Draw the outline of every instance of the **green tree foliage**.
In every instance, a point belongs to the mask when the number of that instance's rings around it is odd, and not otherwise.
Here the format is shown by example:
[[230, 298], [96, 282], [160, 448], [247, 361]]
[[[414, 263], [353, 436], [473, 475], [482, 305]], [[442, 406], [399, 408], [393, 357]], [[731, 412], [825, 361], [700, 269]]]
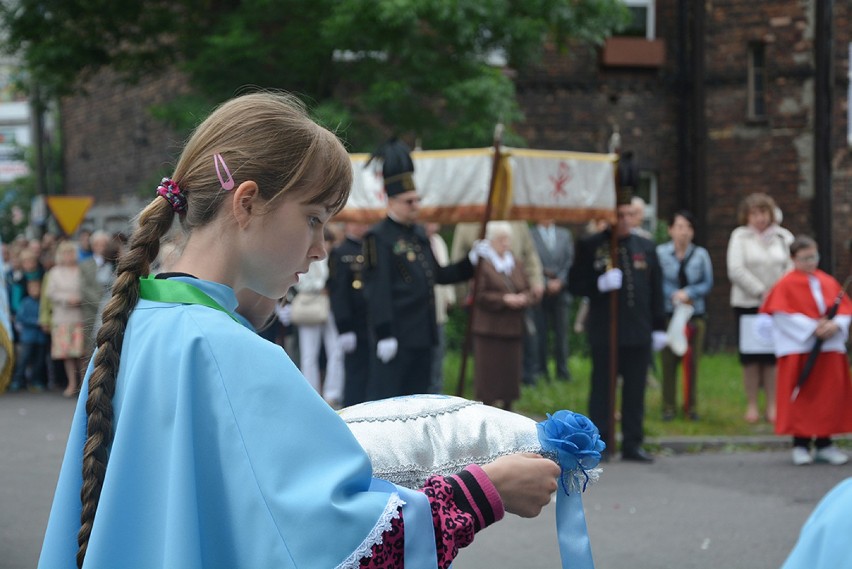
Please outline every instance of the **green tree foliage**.
[[[33, 199], [38, 193], [37, 189], [36, 164], [33, 149], [21, 149], [31, 173], [9, 182], [0, 183], [0, 238], [5, 243], [9, 243], [17, 236], [23, 233], [29, 220]], [[46, 183], [49, 188], [61, 187], [61, 175], [59, 146], [57, 140], [52, 140], [45, 146], [45, 173], [47, 178]]]
[[197, 95], [191, 99], [200, 113], [204, 110], [199, 96], [209, 103], [223, 100], [247, 86], [289, 90], [301, 94], [319, 120], [337, 129], [354, 150], [371, 150], [379, 137], [391, 131], [412, 139], [419, 138], [425, 148], [489, 145], [496, 121], [510, 124], [522, 119], [511, 78], [512, 71], [534, 65], [548, 41], [562, 49], [572, 40], [597, 43], [629, 21], [629, 14], [619, 0], [161, 0], [154, 1], [76, 0], [18, 0], [1, 8], [8, 50], [22, 54], [35, 82], [54, 96], [77, 92], [94, 73], [105, 66], [118, 71], [125, 80], [136, 81], [173, 64], [185, 69]]

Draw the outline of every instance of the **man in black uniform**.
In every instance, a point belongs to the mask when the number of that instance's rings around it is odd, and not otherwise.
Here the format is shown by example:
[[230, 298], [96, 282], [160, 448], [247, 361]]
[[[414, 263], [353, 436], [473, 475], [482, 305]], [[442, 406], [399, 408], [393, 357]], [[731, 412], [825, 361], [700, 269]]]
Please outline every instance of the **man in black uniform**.
[[624, 191], [619, 192], [617, 234], [617, 267], [610, 261], [611, 228], [583, 239], [578, 243], [576, 259], [570, 271], [569, 291], [577, 297], [589, 297], [589, 312], [586, 328], [592, 356], [592, 375], [589, 408], [590, 419], [597, 425], [605, 441], [616, 440], [609, 431], [612, 409], [610, 388], [610, 292], [618, 291], [617, 338], [617, 370], [623, 379], [621, 420], [622, 432], [622, 459], [650, 463], [653, 459], [642, 447], [646, 378], [652, 352], [661, 349], [666, 343], [661, 271], [653, 242], [630, 232], [630, 224], [632, 187], [623, 183]]
[[367, 305], [364, 293], [364, 261], [362, 239], [369, 226], [359, 223], [347, 223], [345, 229], [345, 239], [329, 253], [329, 276], [327, 284], [332, 312], [339, 333], [338, 344], [344, 354], [345, 378], [343, 400], [343, 406], [351, 406], [367, 400], [367, 382], [369, 377], [371, 354], [367, 322]]
[[429, 392], [433, 346], [437, 344], [437, 328], [435, 312], [434, 285], [459, 282], [472, 278], [476, 245], [469, 256], [454, 264], [441, 267], [434, 258], [428, 238], [423, 228], [417, 224], [420, 200], [414, 185], [413, 174], [414, 168], [407, 145], [392, 138], [376, 151], [371, 159], [381, 157], [385, 191], [387, 195], [387, 217], [369, 230], [364, 239], [365, 280], [370, 329], [376, 345], [376, 356], [368, 385], [368, 399], [375, 400], [395, 396]]

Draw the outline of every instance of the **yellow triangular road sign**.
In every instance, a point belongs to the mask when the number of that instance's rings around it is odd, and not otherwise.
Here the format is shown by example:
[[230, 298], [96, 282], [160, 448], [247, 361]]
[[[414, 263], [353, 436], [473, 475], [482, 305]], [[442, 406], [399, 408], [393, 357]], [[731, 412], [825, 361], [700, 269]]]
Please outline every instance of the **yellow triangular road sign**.
[[47, 196], [46, 201], [48, 206], [64, 233], [69, 236], [75, 232], [84, 218], [88, 210], [92, 205], [94, 201], [93, 196]]

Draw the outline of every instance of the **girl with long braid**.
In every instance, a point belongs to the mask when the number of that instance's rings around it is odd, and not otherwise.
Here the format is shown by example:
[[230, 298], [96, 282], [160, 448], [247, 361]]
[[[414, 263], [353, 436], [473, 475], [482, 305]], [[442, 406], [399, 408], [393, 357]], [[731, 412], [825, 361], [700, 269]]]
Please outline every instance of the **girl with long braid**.
[[[502, 517], [504, 510], [528, 517], [537, 515], [555, 490], [559, 466], [536, 455], [509, 455], [482, 467], [471, 465], [452, 477], [435, 476], [416, 493], [373, 478], [368, 457], [336, 414], [314, 391], [281, 348], [260, 338], [235, 317], [236, 293], [246, 289], [270, 298], [281, 298], [314, 261], [324, 258], [323, 225], [346, 204], [353, 176], [348, 155], [336, 136], [311, 121], [293, 97], [257, 92], [225, 102], [198, 127], [187, 144], [171, 178], [163, 180], [153, 201], [142, 211], [128, 249], [118, 263], [115, 283], [97, 338], [97, 350], [84, 379], [53, 504], [39, 566], [43, 568], [227, 568], [446, 567], [477, 531]], [[189, 234], [184, 249], [168, 274], [149, 275], [150, 267], [176, 216]]]

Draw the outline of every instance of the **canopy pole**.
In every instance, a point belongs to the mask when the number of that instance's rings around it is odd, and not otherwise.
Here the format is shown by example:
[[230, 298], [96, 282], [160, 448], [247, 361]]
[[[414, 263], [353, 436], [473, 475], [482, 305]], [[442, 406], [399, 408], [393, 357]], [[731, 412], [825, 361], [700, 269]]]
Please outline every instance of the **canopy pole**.
[[[481, 260], [476, 265], [470, 291], [470, 304], [462, 350], [459, 377], [455, 396], [463, 396], [466, 374], [467, 362], [470, 349], [472, 330], [475, 314], [476, 297], [481, 270]], [[497, 181], [501, 159], [501, 151], [503, 128], [502, 123], [497, 123], [494, 130], [493, 157], [490, 185], [483, 219], [482, 219], [478, 238], [481, 240], [485, 238], [487, 224], [492, 214], [494, 195], [496, 191]]]

